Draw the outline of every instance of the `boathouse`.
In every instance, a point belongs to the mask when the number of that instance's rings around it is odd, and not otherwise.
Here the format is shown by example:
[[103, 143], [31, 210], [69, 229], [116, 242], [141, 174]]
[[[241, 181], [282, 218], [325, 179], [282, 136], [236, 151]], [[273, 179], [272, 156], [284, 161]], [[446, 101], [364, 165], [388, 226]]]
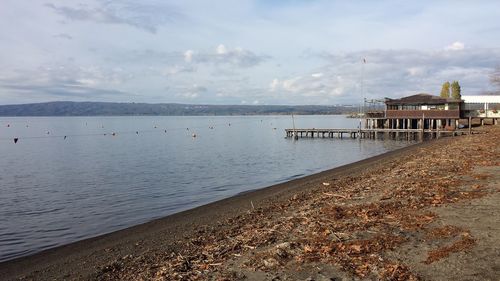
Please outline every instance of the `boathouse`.
[[379, 110], [364, 112], [364, 127], [360, 118], [360, 124], [356, 129], [336, 128], [301, 128], [285, 129], [286, 137], [311, 137], [332, 138], [336, 135], [339, 139], [346, 135], [352, 138], [373, 138], [384, 137], [398, 138], [403, 137], [409, 139], [421, 138], [425, 135], [432, 138], [447, 135], [472, 134], [473, 119], [484, 125], [484, 120], [489, 119], [492, 124], [498, 124], [500, 117], [500, 95], [484, 96], [464, 96], [460, 99], [444, 98], [424, 93], [418, 94], [397, 99], [384, 98], [384, 111]]
[[[423, 93], [405, 97], [398, 99], [392, 99], [386, 98], [385, 103], [385, 115], [383, 119], [385, 123], [383, 127], [394, 129], [421, 129], [419, 128], [431, 129], [446, 128], [453, 129], [458, 125], [458, 121], [461, 117], [461, 108], [462, 100], [458, 100], [449, 98], [444, 98]], [[367, 127], [380, 127], [376, 124], [367, 124]]]

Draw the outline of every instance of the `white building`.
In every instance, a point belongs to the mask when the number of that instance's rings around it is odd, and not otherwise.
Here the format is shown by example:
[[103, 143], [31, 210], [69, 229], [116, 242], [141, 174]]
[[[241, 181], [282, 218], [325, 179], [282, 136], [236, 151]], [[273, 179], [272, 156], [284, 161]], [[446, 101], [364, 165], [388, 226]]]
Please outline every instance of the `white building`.
[[464, 102], [463, 113], [465, 117], [472, 117], [495, 118], [500, 118], [500, 95], [468, 95], [460, 97]]

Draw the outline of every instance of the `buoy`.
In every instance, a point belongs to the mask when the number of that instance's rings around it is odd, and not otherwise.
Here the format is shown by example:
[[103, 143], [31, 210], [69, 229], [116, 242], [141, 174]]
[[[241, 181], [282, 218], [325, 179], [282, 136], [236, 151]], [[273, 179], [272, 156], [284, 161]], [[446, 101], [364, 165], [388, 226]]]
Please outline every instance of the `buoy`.
[[196, 138], [197, 136], [194, 132], [192, 135], [193, 138]]
[[17, 143], [18, 142], [18, 138], [14, 138], [14, 143]]
[[49, 130], [48, 132], [47, 130], [47, 135], [50, 134]]
[[67, 137], [68, 136], [64, 136], [64, 141]]
[[189, 130], [189, 128], [186, 128], [186, 130]]
[[112, 136], [115, 136], [117, 134], [114, 132], [113, 131]]
[[139, 134], [138, 130], [137, 132], [136, 130], [136, 134]]
[[154, 126], [155, 130], [157, 127], [158, 126]]
[[167, 130], [164, 130], [165, 133], [167, 133]]
[[7, 124], [7, 127], [10, 127], [10, 124]]

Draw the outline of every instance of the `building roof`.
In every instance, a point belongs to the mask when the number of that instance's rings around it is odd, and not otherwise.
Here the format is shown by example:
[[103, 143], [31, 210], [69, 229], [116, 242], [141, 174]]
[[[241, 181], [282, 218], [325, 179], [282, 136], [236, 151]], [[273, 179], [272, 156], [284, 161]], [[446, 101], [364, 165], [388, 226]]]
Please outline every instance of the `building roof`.
[[500, 103], [500, 95], [479, 95], [471, 96], [473, 95], [470, 95], [466, 96], [462, 96], [462, 98], [464, 101], [464, 103]]
[[391, 105], [398, 105], [402, 104], [411, 105], [420, 105], [435, 104], [456, 103], [460, 103], [461, 101], [462, 100], [458, 100], [449, 98], [443, 98], [439, 96], [436, 96], [424, 93], [414, 95], [405, 97], [398, 99], [391, 99], [387, 98], [385, 102], [386, 104]]

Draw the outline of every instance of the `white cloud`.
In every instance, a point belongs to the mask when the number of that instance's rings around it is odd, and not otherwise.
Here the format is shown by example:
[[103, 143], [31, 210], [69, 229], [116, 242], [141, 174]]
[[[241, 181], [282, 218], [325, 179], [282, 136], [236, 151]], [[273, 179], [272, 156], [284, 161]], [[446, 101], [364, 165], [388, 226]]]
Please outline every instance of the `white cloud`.
[[76, 81], [81, 84], [84, 85], [91, 86], [95, 86], [97, 83], [98, 82], [93, 79], [77, 79]]
[[311, 74], [311, 77], [316, 78], [321, 78], [324, 74], [320, 72], [321, 73], [315, 73]]
[[301, 87], [299, 86], [297, 82], [302, 78], [300, 77], [296, 77], [294, 78], [288, 79], [283, 81], [282, 86], [284, 90], [291, 92], [295, 92], [299, 91]]
[[270, 58], [265, 55], [258, 55], [251, 51], [238, 47], [231, 49], [220, 43], [215, 49], [215, 51], [209, 52], [196, 52], [192, 50], [188, 50], [184, 52], [184, 58], [186, 62], [198, 63], [201, 64], [205, 63], [208, 64], [212, 64], [220, 66], [232, 66], [236, 67], [247, 68], [255, 66]]
[[184, 58], [185, 62], [190, 63], [192, 62], [193, 58], [194, 51], [192, 50], [186, 50], [184, 53]]
[[270, 90], [272, 91], [276, 91], [280, 84], [281, 84], [280, 81], [276, 78], [274, 79], [273, 79], [269, 86]]
[[455, 42], [450, 45], [445, 47], [444, 49], [448, 51], [456, 51], [463, 50], [465, 48], [465, 44], [462, 42], [456, 41], [458, 42]]
[[422, 67], [411, 67], [407, 69], [408, 74], [411, 76], [419, 76], [424, 74], [425, 69]]
[[192, 85], [186, 88], [178, 88], [176, 89], [177, 93], [177, 96], [180, 97], [184, 99], [195, 99], [199, 98], [202, 94], [207, 92], [208, 90], [206, 87], [195, 84], [192, 84]]
[[344, 93], [344, 87], [340, 86], [338, 87], [336, 87], [331, 90], [330, 95], [333, 96], [342, 96]]
[[224, 55], [228, 53], [226, 52], [228, 52], [226, 47], [222, 44], [220, 44], [216, 49], [216, 54], [220, 55]]
[[197, 92], [184, 92], [186, 93], [182, 93], [180, 96], [184, 98], [191, 99], [195, 99], [199, 97], [199, 93]]
[[166, 76], [170, 76], [182, 73], [191, 73], [197, 71], [195, 70], [197, 69], [190, 65], [176, 65], [169, 67], [165, 68], [162, 72], [162, 75]]

